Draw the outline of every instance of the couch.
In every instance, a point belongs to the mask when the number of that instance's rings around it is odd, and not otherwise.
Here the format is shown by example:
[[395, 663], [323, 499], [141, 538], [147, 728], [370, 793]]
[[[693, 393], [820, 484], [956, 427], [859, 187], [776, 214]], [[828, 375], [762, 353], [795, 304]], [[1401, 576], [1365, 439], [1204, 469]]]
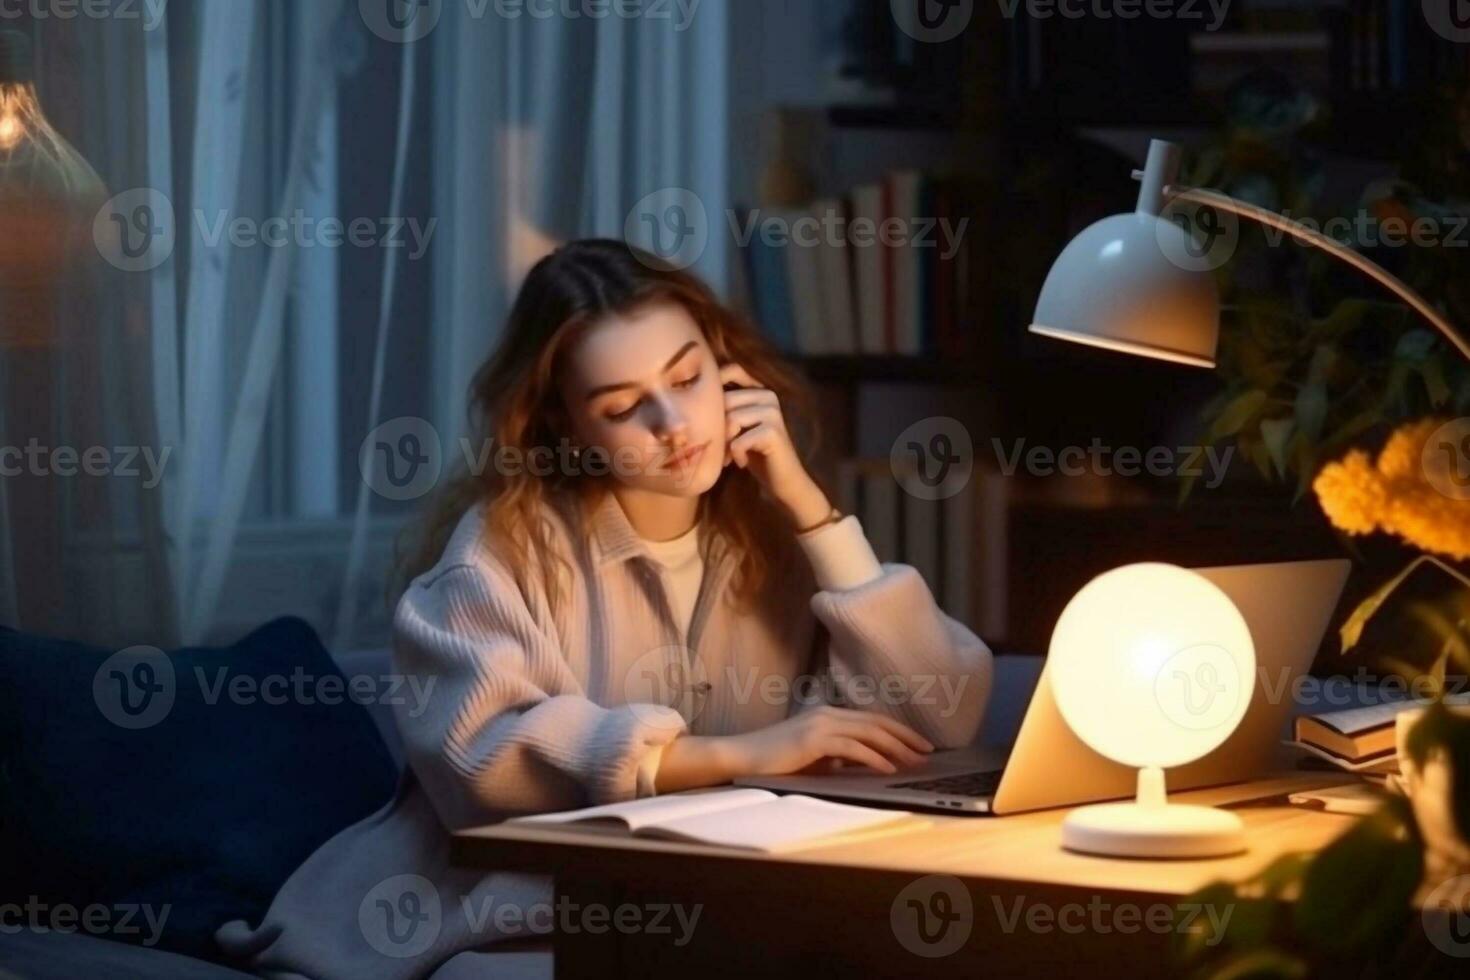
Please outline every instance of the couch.
[[[103, 978], [116, 980], [222, 980], [249, 976], [219, 962], [211, 937], [216, 926], [235, 917], [257, 922], [282, 882], [322, 841], [388, 802], [404, 760], [391, 705], [382, 697], [349, 698], [355, 678], [370, 692], [392, 671], [386, 648], [329, 655], [309, 625], [287, 617], [260, 628], [230, 647], [159, 651], [135, 648], [116, 652], [0, 629], [0, 980]], [[435, 980], [477, 977], [548, 977], [552, 971], [549, 945], [509, 952], [461, 954], [436, 972]], [[158, 699], [131, 717], [109, 685], [142, 669], [157, 683], [162, 671], [173, 671], [172, 699], [160, 718], [148, 718]], [[283, 697], [263, 679], [295, 676], [315, 695]], [[91, 924], [81, 919], [90, 905], [102, 910]], [[150, 922], [139, 909], [165, 909]]]
[[[167, 656], [174, 672], [202, 679], [198, 684], [178, 683], [176, 698], [163, 722], [130, 730], [148, 720], [119, 716], [106, 683], [119, 674], [138, 676], [139, 663], [161, 669], [158, 652], [119, 653], [35, 637], [0, 627], [0, 980], [94, 977], [159, 980], [224, 980], [249, 976], [216, 961], [209, 937], [220, 922], [241, 917], [257, 922], [285, 877], [321, 842], [387, 802], [404, 761], [392, 706], [379, 699], [328, 704], [220, 705], [219, 670], [230, 679], [288, 675], [300, 667], [304, 676], [370, 684], [392, 672], [385, 648], [329, 655], [307, 623], [289, 618], [270, 623], [228, 648], [175, 651]], [[101, 930], [58, 931], [15, 916], [30, 895], [55, 908], [62, 905], [168, 903], [188, 914], [151, 943]], [[999, 657], [985, 740], [1000, 743], [1013, 738], [1039, 674], [1040, 657]], [[504, 952], [460, 954], [435, 973], [434, 980], [551, 976], [551, 949], [543, 947]]]

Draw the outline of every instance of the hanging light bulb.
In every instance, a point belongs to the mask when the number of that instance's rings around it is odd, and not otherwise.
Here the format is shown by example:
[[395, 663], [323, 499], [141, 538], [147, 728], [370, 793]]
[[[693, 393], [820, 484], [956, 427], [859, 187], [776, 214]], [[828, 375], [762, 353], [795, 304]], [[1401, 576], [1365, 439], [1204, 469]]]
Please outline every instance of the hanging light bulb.
[[63, 273], [91, 249], [90, 222], [107, 196], [103, 182], [84, 158], [55, 130], [45, 116], [35, 88], [31, 45], [28, 36], [15, 30], [0, 30], [0, 346], [34, 347], [48, 344], [55, 339], [56, 295], [65, 279]]
[[28, 36], [15, 30], [0, 30], [0, 194], [22, 190], [60, 199], [90, 199], [103, 189], [102, 182], [95, 171], [52, 126], [46, 118], [35, 88], [31, 45]]
[[17, 85], [14, 92], [7, 91], [0, 99], [0, 151], [12, 151], [27, 131], [21, 116], [31, 108], [19, 97], [20, 89]]

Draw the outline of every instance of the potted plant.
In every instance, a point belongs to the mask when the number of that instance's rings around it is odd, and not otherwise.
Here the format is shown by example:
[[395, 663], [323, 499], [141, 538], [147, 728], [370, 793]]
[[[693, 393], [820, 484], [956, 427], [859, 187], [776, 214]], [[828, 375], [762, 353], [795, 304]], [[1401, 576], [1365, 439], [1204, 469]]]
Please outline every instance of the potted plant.
[[[1340, 628], [1344, 653], [1356, 648], [1365, 628], [1419, 568], [1433, 568], [1461, 586], [1447, 606], [1416, 605], [1414, 613], [1438, 637], [1439, 645], [1427, 674], [1434, 695], [1426, 708], [1399, 716], [1401, 776], [1397, 793], [1384, 792], [1383, 804], [1318, 853], [1285, 855], [1248, 881], [1212, 883], [1192, 900], [1234, 908], [1224, 938], [1183, 931], [1178, 951], [1182, 966], [1212, 977], [1343, 975], [1367, 976], [1444, 975], [1445, 956], [1470, 957], [1470, 935], [1457, 927], [1470, 905], [1470, 714], [1445, 702], [1446, 669], [1470, 672], [1470, 579], [1450, 562], [1470, 560], [1470, 478], [1470, 419], [1448, 420], [1432, 418], [1403, 425], [1393, 432], [1375, 460], [1361, 448], [1322, 468], [1311, 485], [1325, 513], [1338, 529], [1352, 536], [1388, 532], [1422, 553], [1360, 603]], [[1419, 672], [1404, 662], [1402, 671]]]

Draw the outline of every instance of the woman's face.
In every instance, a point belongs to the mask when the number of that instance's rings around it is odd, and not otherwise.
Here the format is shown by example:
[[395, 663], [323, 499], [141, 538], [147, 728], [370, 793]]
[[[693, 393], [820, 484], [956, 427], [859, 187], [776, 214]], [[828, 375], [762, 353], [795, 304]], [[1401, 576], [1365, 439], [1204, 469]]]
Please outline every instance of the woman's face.
[[697, 496], [709, 490], [719, 479], [724, 465], [726, 434], [725, 398], [716, 360], [696, 322], [680, 304], [660, 301], [638, 308], [626, 316], [610, 316], [589, 327], [569, 351], [560, 385], [574, 444], [580, 446], [583, 471], [598, 476], [589, 463], [588, 447], [600, 447], [607, 470], [624, 486], [672, 496]]

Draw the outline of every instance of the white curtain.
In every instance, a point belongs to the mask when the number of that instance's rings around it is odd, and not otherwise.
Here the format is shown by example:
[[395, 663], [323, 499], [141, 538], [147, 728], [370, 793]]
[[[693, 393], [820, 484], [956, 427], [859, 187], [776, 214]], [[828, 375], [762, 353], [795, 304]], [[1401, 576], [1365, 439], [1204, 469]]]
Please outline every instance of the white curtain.
[[[278, 366], [295, 247], [246, 250], [204, 233], [214, 215], [262, 223], [295, 210], [320, 130], [318, 108], [335, 81], [335, 36], [343, 25], [341, 0], [294, 5], [212, 1], [170, 5], [169, 16], [154, 22], [118, 17], [36, 22], [42, 103], [98, 170], [114, 197], [98, 220], [133, 221], [141, 202], [174, 244], [139, 268], [111, 268], [96, 262], [84, 287], [94, 302], [65, 310], [57, 342], [42, 362], [31, 359], [30, 383], [48, 405], [54, 442], [80, 452], [98, 446], [123, 459], [155, 461], [143, 480], [112, 475], [84, 483], [53, 473], [60, 533], [45, 552], [13, 553], [16, 578], [59, 569], [59, 593], [17, 603], [19, 626], [102, 641], [198, 642], [210, 634], [258, 459]], [[282, 50], [303, 51], [286, 98], [277, 77]], [[280, 138], [262, 138], [283, 102], [289, 115]], [[294, 29], [298, 42], [267, 45], [266, 30]], [[11, 506], [3, 516], [9, 527], [24, 526], [32, 515]], [[7, 441], [27, 440], [26, 424], [12, 416]]]
[[[630, 208], [651, 192], [682, 186], [703, 200], [713, 226], [728, 195], [727, 9], [723, 0], [703, 0], [685, 28], [664, 19], [474, 19], [471, 5], [446, 3], [440, 28], [432, 37], [437, 97], [433, 130], [435, 213], [443, 216], [448, 259], [436, 267], [435, 425], [457, 434], [470, 375], [487, 349], [521, 275], [550, 241], [593, 235], [622, 237]], [[714, 233], [694, 269], [721, 288], [726, 274], [726, 238]]]
[[[0, 422], [4, 445], [22, 445], [37, 431], [56, 443], [168, 450], [157, 487], [127, 478], [57, 481], [57, 536], [20, 534], [36, 514], [18, 510], [15, 492], [0, 497], [0, 610], [11, 625], [111, 643], [203, 641], [245, 616], [297, 611], [344, 646], [382, 641], [382, 611], [369, 606], [387, 570], [373, 530], [410, 519], [411, 509], [386, 505], [356, 475], [360, 440], [376, 425], [408, 410], [431, 421], [447, 447], [461, 434], [469, 375], [491, 347], [523, 270], [556, 241], [585, 234], [621, 237], [632, 205], [654, 191], [683, 187], [703, 202], [712, 232], [695, 268], [722, 287], [727, 258], [720, 229], [727, 195], [727, 19], [723, 0], [703, 0], [687, 22], [656, 17], [499, 17], [494, 6], [445, 0], [436, 28], [416, 43], [393, 44], [366, 30], [357, 0], [173, 0], [163, 22], [89, 18], [34, 24], [42, 98], [53, 121], [98, 171], [111, 194], [144, 187], [172, 203], [177, 239], [171, 258], [143, 272], [98, 266], [55, 347], [40, 354], [0, 350], [6, 371]], [[372, 215], [387, 222], [403, 217], [410, 198], [434, 224], [427, 287], [404, 293], [404, 250], [382, 248], [341, 279], [341, 301], [361, 293], [368, 316], [338, 315], [337, 256], [298, 246], [245, 248], [206, 239], [218, 216], [288, 219], [300, 209], [331, 212], [371, 166], [391, 167]], [[381, 94], [372, 113], [347, 114], [348, 96], [368, 82]], [[371, 161], [338, 152], [338, 135], [378, 147]]]
[[[436, 28], [422, 43], [430, 44], [434, 91], [431, 147], [433, 211], [440, 219], [432, 310], [430, 396], [424, 415], [448, 450], [463, 433], [467, 393], [473, 371], [492, 348], [521, 277], [534, 261], [560, 241], [587, 236], [623, 237], [629, 212], [649, 194], [677, 187], [698, 197], [708, 216], [710, 235], [692, 268], [721, 290], [726, 276], [726, 240], [715, 227], [728, 196], [728, 10], [723, 0], [703, 0], [687, 22], [665, 18], [477, 16], [486, 6], [445, 2]], [[374, 496], [360, 484], [352, 548], [335, 642], [344, 647], [354, 643], [365, 531]], [[375, 397], [360, 434], [384, 421]], [[380, 356], [388, 337], [377, 337]], [[646, 4], [650, 10], [677, 6]]]

